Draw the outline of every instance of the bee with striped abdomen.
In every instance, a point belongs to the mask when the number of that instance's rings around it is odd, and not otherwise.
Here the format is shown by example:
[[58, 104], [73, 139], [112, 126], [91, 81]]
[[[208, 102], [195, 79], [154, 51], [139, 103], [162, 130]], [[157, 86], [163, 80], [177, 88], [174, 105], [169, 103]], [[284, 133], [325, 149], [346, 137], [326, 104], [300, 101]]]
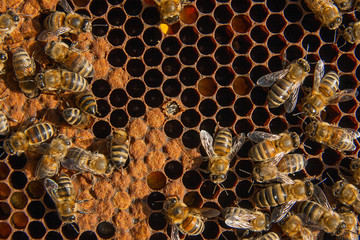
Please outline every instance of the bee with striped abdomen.
[[77, 92], [82, 92], [88, 89], [88, 83], [86, 79], [79, 75], [79, 74], [62, 69], [50, 69], [36, 75], [36, 81], [39, 89], [45, 91], [65, 91], [74, 92], [79, 93]]
[[336, 239], [339, 240], [351, 240], [358, 239], [360, 232], [360, 230], [357, 216], [356, 216], [352, 210], [347, 207], [343, 206], [336, 210], [344, 221], [346, 225], [345, 231], [342, 235], [337, 237]]
[[189, 235], [198, 235], [202, 233], [205, 227], [203, 220], [205, 218], [212, 218], [217, 217], [220, 213], [218, 210], [210, 208], [195, 208], [187, 207], [179, 198], [174, 196], [175, 197], [169, 197], [165, 200], [163, 210], [166, 216], [170, 220], [172, 227], [171, 240], [179, 240], [179, 231], [184, 234]]
[[310, 139], [320, 143], [324, 145], [339, 151], [352, 151], [356, 150], [356, 146], [353, 141], [356, 138], [360, 137], [360, 133], [356, 130], [347, 128], [342, 128], [328, 123], [313, 119], [305, 128], [305, 132], [310, 138]]
[[275, 161], [269, 161], [261, 162], [255, 165], [253, 169], [252, 175], [253, 179], [260, 183], [265, 182], [269, 182], [273, 180], [278, 180], [285, 183], [290, 183], [293, 181], [287, 175], [300, 171], [305, 168], [307, 162], [303, 154], [288, 154], [283, 157], [278, 163]]
[[266, 213], [259, 211], [253, 211], [246, 209], [238, 207], [227, 207], [224, 211], [223, 215], [225, 219], [225, 223], [230, 227], [235, 228], [248, 229], [252, 231], [257, 232], [265, 231], [269, 230], [271, 222], [270, 220], [270, 216]]
[[65, 156], [72, 143], [70, 139], [66, 136], [62, 134], [61, 134], [52, 140], [50, 144], [48, 144], [44, 150], [43, 155], [39, 161], [37, 165], [37, 167], [35, 171], [35, 176], [39, 179], [48, 178], [53, 176], [57, 174], [59, 169], [59, 165], [62, 160]]
[[77, 128], [87, 128], [92, 122], [92, 118], [90, 115], [90, 114], [84, 112], [76, 108], [65, 108], [62, 113], [63, 117], [67, 123]]
[[360, 195], [358, 189], [354, 185], [349, 183], [345, 180], [344, 179], [336, 182], [335, 183], [332, 188], [332, 192], [333, 194], [341, 204], [343, 204], [347, 206], [351, 206], [357, 213], [360, 213]]
[[0, 75], [4, 74], [6, 72], [5, 69], [5, 62], [6, 62], [8, 58], [8, 54], [5, 51], [1, 50], [0, 51]]
[[56, 183], [54, 180], [47, 178], [44, 181], [44, 186], [50, 196], [56, 205], [57, 211], [61, 220], [68, 223], [74, 222], [76, 219], [76, 197], [73, 184], [70, 178], [66, 174], [62, 174], [57, 178]]
[[242, 146], [245, 140], [245, 136], [243, 133], [233, 138], [231, 132], [228, 128], [221, 128], [216, 135], [214, 141], [210, 134], [204, 130], [201, 130], [200, 134], [200, 138], [203, 146], [209, 158], [208, 169], [210, 173], [210, 178], [212, 182], [216, 183], [220, 183], [226, 180], [227, 174], [231, 160]]
[[20, 17], [18, 13], [13, 10], [7, 10], [6, 12], [1, 14], [0, 17], [0, 43], [2, 43], [4, 41], [5, 37], [10, 36], [11, 33], [17, 28], [20, 21]]
[[97, 105], [96, 100], [93, 94], [89, 91], [85, 91], [80, 93], [75, 96], [75, 103], [79, 109], [80, 109], [83, 111], [92, 115], [94, 115], [99, 112], [97, 110]]
[[77, 73], [82, 76], [86, 78], [90, 78], [94, 76], [94, 69], [92, 64], [82, 55], [77, 51], [80, 51], [69, 47], [66, 43], [62, 42], [51, 41], [46, 44], [45, 49], [45, 53], [52, 59], [60, 64], [64, 69]]
[[285, 233], [290, 239], [291, 240], [314, 240], [316, 239], [312, 232], [309, 228], [305, 227], [300, 217], [296, 215], [292, 214], [288, 214], [279, 224], [284, 234]]
[[281, 239], [277, 233], [273, 232], [269, 232], [267, 233], [262, 235], [258, 237], [250, 238], [251, 239], [247, 238], [242, 239], [244, 240], [281, 240]]
[[332, 30], [333, 30], [337, 29], [340, 25], [342, 21], [342, 16], [338, 9], [333, 2], [334, 1], [328, 0], [304, 0], [304, 1], [308, 7], [315, 15], [318, 20], [325, 26]]
[[339, 76], [335, 72], [331, 71], [324, 75], [324, 65], [323, 61], [318, 61], [315, 69], [314, 78], [314, 83], [311, 92], [304, 97], [302, 105], [302, 111], [310, 117], [315, 117], [324, 110], [327, 105], [333, 104], [346, 101], [351, 100], [351, 96], [353, 96], [354, 90], [344, 90], [337, 92], [339, 85]]
[[44, 21], [44, 25], [46, 29], [38, 36], [38, 40], [42, 41], [47, 39], [49, 36], [57, 36], [61, 35], [65, 33], [78, 34], [84, 32], [90, 32], [92, 28], [91, 25], [90, 18], [86, 16], [75, 13], [72, 8], [66, 0], [61, 0], [57, 3], [66, 11], [64, 12], [56, 11], [47, 16]]
[[299, 147], [300, 143], [300, 138], [297, 133], [293, 132], [288, 133], [274, 134], [259, 131], [255, 131], [248, 134], [248, 138], [253, 141], [258, 143], [252, 147], [249, 151], [248, 155], [252, 160], [257, 161], [263, 161], [274, 160], [276, 165], [283, 156]]
[[186, 0], [154, 0], [154, 1], [158, 6], [159, 8], [162, 21], [167, 24], [170, 25], [174, 24], [179, 21], [180, 14], [184, 6], [188, 1]]
[[298, 96], [299, 89], [305, 78], [310, 70], [310, 67], [307, 61], [301, 58], [289, 64], [287, 68], [276, 72], [270, 73], [266, 75], [261, 77], [257, 82], [258, 85], [264, 87], [271, 87], [268, 94], [268, 102], [269, 108], [275, 108], [285, 103], [285, 110], [289, 113], [293, 111], [296, 105]]
[[37, 146], [42, 143], [48, 140], [55, 134], [56, 130], [52, 124], [48, 123], [38, 123], [25, 129], [24, 131], [21, 129], [17, 131], [4, 141], [3, 146], [4, 149], [7, 154], [12, 155], [16, 154], [18, 155], [28, 150], [33, 150]]
[[126, 162], [129, 157], [129, 142], [128, 135], [126, 131], [119, 129], [121, 130], [115, 130], [113, 133], [111, 141], [110, 150], [111, 161], [115, 168], [119, 168], [124, 166]]

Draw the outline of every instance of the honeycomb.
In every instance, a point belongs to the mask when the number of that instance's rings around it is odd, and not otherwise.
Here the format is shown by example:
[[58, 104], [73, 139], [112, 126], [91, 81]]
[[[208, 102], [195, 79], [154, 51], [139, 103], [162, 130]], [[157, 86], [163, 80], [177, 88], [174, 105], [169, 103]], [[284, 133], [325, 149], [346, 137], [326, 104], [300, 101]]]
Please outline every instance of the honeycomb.
[[[333, 70], [340, 74], [340, 89], [358, 89], [360, 47], [346, 43], [332, 31], [322, 27], [302, 1], [286, 0], [195, 0], [185, 7], [180, 16], [180, 22], [172, 26], [166, 34], [159, 29], [160, 13], [152, 0], [72, 0], [70, 3], [76, 12], [91, 17], [93, 26], [92, 33], [77, 35], [78, 46], [95, 67], [95, 78], [91, 80], [91, 88], [97, 100], [99, 113], [89, 130], [73, 130], [63, 123], [57, 109], [59, 98], [45, 93], [35, 100], [26, 100], [13, 80], [13, 74], [10, 69], [1, 84], [2, 89], [18, 101], [4, 100], [4, 106], [17, 120], [34, 115], [36, 111], [40, 117], [49, 108], [49, 120], [63, 127], [61, 131], [76, 137], [75, 145], [106, 153], [107, 138], [115, 128], [126, 128], [131, 136], [130, 152], [132, 159], [126, 168], [115, 172], [107, 180], [98, 177], [93, 190], [89, 174], [83, 174], [74, 180], [79, 191], [78, 199], [86, 200], [79, 207], [85, 214], [79, 212], [77, 222], [72, 225], [62, 223], [57, 214], [54, 204], [44, 189], [42, 182], [34, 178], [35, 163], [39, 157], [32, 153], [20, 156], [7, 156], [1, 148], [0, 165], [0, 239], [24, 240], [29, 239], [139, 239], [162, 240], [170, 239], [170, 227], [162, 211], [162, 201], [168, 196], [176, 194], [190, 207], [213, 207], [219, 209], [231, 206], [237, 201], [241, 207], [253, 207], [252, 197], [259, 187], [254, 185], [251, 190], [252, 180], [244, 171], [251, 172], [252, 164], [246, 154], [253, 144], [247, 140], [231, 164], [227, 179], [221, 187], [211, 182], [205, 170], [207, 164], [201, 160], [205, 153], [200, 142], [199, 131], [203, 129], [213, 134], [216, 126], [227, 127], [235, 133], [249, 133], [256, 129], [264, 129], [276, 134], [288, 130], [303, 133], [303, 120], [285, 112], [283, 107], [268, 109], [266, 101], [267, 89], [255, 85], [256, 81], [265, 74], [282, 69], [284, 56], [289, 61], [304, 57], [313, 65], [319, 59], [324, 60], [326, 71]], [[308, 162], [306, 169], [294, 175], [293, 179], [315, 178], [319, 181], [325, 180], [322, 185], [325, 191], [332, 185], [329, 175], [335, 181], [340, 179], [340, 174], [347, 176], [350, 159], [358, 155], [357, 150], [348, 156], [309, 140], [297, 152], [307, 154]], [[9, 41], [10, 50], [20, 45], [36, 56], [44, 44], [37, 42], [35, 38], [42, 30], [41, 10], [63, 10], [53, 1], [42, 0], [20, 1], [0, 1], [0, 12], [12, 7], [26, 16]], [[360, 116], [358, 99], [327, 107], [322, 117], [326, 121], [343, 127], [357, 129]], [[220, 219], [205, 221], [205, 231], [199, 236], [186, 236], [185, 239], [237, 239], [235, 230], [231, 229]], [[346, 25], [358, 18], [358, 12], [345, 14], [342, 22]], [[304, 86], [312, 87], [312, 74], [305, 79]], [[167, 111], [168, 104], [176, 104], [175, 114]], [[19, 123], [10, 122], [13, 130]], [[330, 235], [324, 234], [323, 239], [332, 239]], [[305, 94], [301, 90], [299, 99]]]

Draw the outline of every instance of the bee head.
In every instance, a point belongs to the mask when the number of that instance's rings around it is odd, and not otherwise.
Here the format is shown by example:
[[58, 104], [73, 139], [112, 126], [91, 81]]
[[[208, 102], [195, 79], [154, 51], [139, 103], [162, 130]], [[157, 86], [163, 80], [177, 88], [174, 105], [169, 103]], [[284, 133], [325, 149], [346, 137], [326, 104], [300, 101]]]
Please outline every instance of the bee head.
[[335, 233], [336, 236], [340, 236], [343, 235], [346, 229], [346, 225], [345, 222], [341, 222], [338, 226]]
[[11, 145], [9, 140], [7, 138], [3, 143], [3, 148], [5, 152], [9, 155], [14, 155], [15, 153], [15, 152]]
[[339, 17], [336, 17], [333, 21], [329, 23], [328, 27], [330, 30], [334, 30], [338, 28], [340, 25], [342, 21], [342, 16], [337, 16]]
[[8, 57], [7, 53], [3, 52], [0, 52], [0, 59], [1, 61], [5, 61], [9, 58]]
[[15, 22], [19, 22], [20, 21], [20, 17], [16, 12], [12, 10], [8, 10], [7, 14], [10, 15]]
[[255, 165], [253, 169], [252, 175], [255, 180], [259, 182], [263, 182], [264, 181], [264, 177], [260, 174], [261, 170], [259, 165]]
[[227, 176], [226, 174], [211, 174], [210, 177], [211, 181], [217, 184], [220, 183], [224, 182], [226, 180]]
[[316, 114], [316, 110], [313, 106], [312, 104], [306, 103], [305, 103], [303, 107], [303, 111], [307, 114], [311, 116], [315, 116]]
[[35, 78], [39, 89], [43, 90], [44, 88], [45, 90], [46, 85], [44, 79], [44, 73], [39, 73], [35, 76], [37, 77]]
[[168, 210], [173, 206], [178, 203], [179, 203], [180, 199], [176, 196], [171, 196], [173, 197], [168, 197], [165, 201], [163, 207], [163, 208], [166, 212]]
[[92, 31], [91, 30], [91, 23], [89, 19], [84, 19], [83, 22], [81, 29], [81, 31], [86, 32]]
[[297, 61], [298, 64], [303, 68], [305, 72], [309, 72], [310, 70], [310, 66], [309, 64], [305, 59], [299, 58]]
[[305, 132], [311, 137], [313, 137], [316, 133], [318, 127], [318, 123], [317, 122], [313, 120], [314, 121], [312, 121], [308, 124], [307, 124], [305, 128]]
[[337, 181], [334, 185], [332, 189], [332, 192], [335, 197], [339, 197], [342, 191], [346, 184], [347, 183], [343, 180], [339, 180], [341, 181]]
[[357, 160], [353, 160], [350, 165], [350, 169], [353, 171], [357, 170], [359, 167], [359, 161]]
[[299, 135], [295, 132], [291, 132], [290, 135], [294, 148], [295, 146], [296, 148], [300, 146], [300, 139]]
[[309, 197], [311, 197], [312, 196], [314, 191], [314, 187], [312, 183], [309, 181], [305, 181], [306, 196]]
[[72, 142], [70, 138], [69, 138], [65, 135], [64, 134], [60, 134], [58, 137], [59, 139], [63, 141], [66, 146], [71, 146]]

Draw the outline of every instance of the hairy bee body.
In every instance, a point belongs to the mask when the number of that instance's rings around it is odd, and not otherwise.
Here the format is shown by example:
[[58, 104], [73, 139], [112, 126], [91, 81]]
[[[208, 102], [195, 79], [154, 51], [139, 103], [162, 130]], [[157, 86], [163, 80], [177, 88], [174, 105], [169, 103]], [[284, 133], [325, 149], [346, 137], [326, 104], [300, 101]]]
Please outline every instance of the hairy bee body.
[[314, 189], [313, 185], [310, 181], [294, 180], [294, 184], [275, 184], [267, 187], [261, 190], [254, 195], [254, 201], [257, 207], [263, 208], [268, 207], [275, 207], [282, 204], [286, 203], [290, 201], [299, 201], [304, 200], [312, 196]]
[[97, 107], [96, 100], [93, 94], [89, 91], [85, 91], [85, 92], [80, 93], [75, 96], [75, 103], [79, 109], [80, 109], [83, 111], [92, 115], [95, 115], [97, 112]]
[[342, 16], [338, 9], [332, 1], [328, 0], [304, 0], [304, 1], [308, 7], [315, 15], [320, 22], [327, 27], [332, 30], [337, 29], [340, 25], [342, 21]]
[[302, 220], [296, 215], [290, 214], [287, 218], [280, 223], [280, 226], [283, 232], [284, 233], [292, 240], [315, 240], [314, 236], [312, 234], [311, 230], [304, 226]]
[[129, 156], [129, 141], [127, 132], [123, 130], [115, 130], [113, 134], [111, 141], [110, 151], [111, 161], [113, 165], [117, 168], [124, 166]]
[[163, 22], [170, 25], [174, 24], [179, 21], [180, 12], [182, 11], [183, 7], [183, 5], [188, 1], [186, 0], [155, 0], [155, 2], [159, 7], [161, 18]]
[[41, 73], [37, 74], [36, 79], [39, 89], [46, 91], [58, 91], [58, 90], [74, 92], [83, 92], [88, 88], [88, 84], [85, 78], [80, 75], [79, 74], [62, 69], [51, 69]]
[[342, 12], [351, 10], [354, 6], [356, 4], [354, 3], [358, 1], [359, 0], [333, 0], [334, 4], [337, 6], [340, 11], [342, 11]]
[[27, 80], [35, 75], [36, 66], [34, 61], [23, 48], [19, 47], [15, 51], [13, 55], [13, 66], [17, 81]]
[[[248, 156], [255, 161], [266, 161], [275, 158], [280, 155], [282, 156], [296, 149], [300, 144], [300, 137], [294, 132], [289, 133], [283, 133], [279, 134], [277, 138], [271, 139], [266, 139], [258, 143], [252, 147], [249, 151]], [[256, 134], [261, 132], [253, 132]]]
[[74, 188], [70, 178], [66, 174], [62, 174], [57, 178], [56, 182], [48, 178], [44, 179], [44, 184], [45, 188], [52, 199], [55, 203], [58, 213], [62, 221], [67, 222], [74, 222], [76, 219], [76, 212], [75, 214], [76, 208], [75, 209], [76, 198]]
[[110, 164], [109, 160], [103, 154], [99, 153], [94, 153], [81, 148], [75, 147], [77, 148], [69, 148], [64, 158], [61, 162], [62, 166], [70, 170], [74, 170], [78, 171], [87, 172], [98, 175], [105, 175], [112, 170]]
[[321, 122], [317, 120], [312, 120], [305, 128], [305, 132], [309, 135], [310, 139], [332, 148], [339, 151], [353, 151], [356, 149], [356, 145], [354, 144], [353, 140], [359, 137], [360, 133], [356, 130], [343, 128], [332, 125], [325, 122]]
[[349, 183], [345, 180], [342, 180], [338, 181], [333, 185], [332, 190], [333, 195], [337, 198], [339, 202], [347, 206], [351, 206], [357, 213], [360, 213], [360, 195], [358, 189], [354, 185]]
[[35, 171], [35, 176], [39, 179], [48, 178], [53, 176], [57, 174], [58, 172], [60, 162], [65, 156], [69, 147], [71, 146], [71, 140], [67, 137], [66, 136], [61, 134], [55, 138], [54, 138], [45, 151], [43, 155], [37, 165], [37, 167]]
[[5, 72], [5, 62], [7, 61], [8, 57], [7, 53], [5, 51], [1, 50], [0, 51], [0, 75], [4, 74]]
[[7, 119], [7, 118], [3, 112], [4, 111], [0, 111], [0, 135], [6, 135], [8, 134], [10, 130], [9, 123]]
[[68, 45], [62, 42], [51, 41], [46, 44], [45, 49], [45, 53], [51, 58], [55, 61], [59, 63], [64, 69], [77, 73], [82, 76], [86, 78], [94, 76], [94, 70], [93, 66], [85, 57], [74, 50], [69, 48]]
[[351, 240], [358, 239], [360, 232], [357, 216], [355, 215], [353, 211], [352, 211], [346, 207], [342, 206], [339, 210], [337, 210], [341, 217], [344, 221], [346, 225], [345, 231], [342, 235], [337, 237], [336, 239], [339, 240]]
[[322, 228], [325, 232], [339, 236], [343, 234], [346, 226], [338, 213], [331, 211], [328, 209], [317, 203], [312, 201], [307, 200], [299, 203], [296, 208], [296, 212], [300, 214], [304, 214], [311, 222], [317, 225]]
[[58, 31], [62, 28], [68, 28], [67, 32], [73, 34], [77, 34], [83, 32], [89, 32], [91, 29], [91, 25], [88, 18], [80, 15], [76, 13], [69, 13], [67, 14], [63, 12], [55, 11], [57, 12], [52, 13], [45, 19], [44, 24], [45, 28], [52, 32], [54, 32]]
[[10, 35], [17, 27], [20, 21], [20, 16], [13, 10], [7, 10], [6, 12], [1, 14], [0, 17], [0, 39], [3, 40], [4, 40], [5, 37]]
[[91, 116], [88, 114], [76, 108], [65, 108], [63, 112], [63, 116], [66, 122], [73, 126], [77, 128], [85, 128], [91, 124], [92, 120]]
[[56, 130], [54, 126], [52, 124], [48, 123], [39, 123], [27, 128], [24, 132], [25, 134], [28, 138], [30, 143], [33, 144], [38, 144], [46, 141], [52, 137], [55, 134]]
[[249, 229], [249, 230], [257, 232], [266, 231], [270, 228], [270, 223], [271, 223], [269, 215], [263, 212], [259, 211], [253, 211], [246, 209], [238, 207], [227, 207], [224, 212], [225, 223], [229, 226], [235, 228]]
[[214, 139], [214, 152], [219, 156], [227, 156], [229, 153], [231, 149], [232, 145], [232, 136], [231, 131], [227, 128], [223, 128], [219, 130]]
[[354, 43], [358, 44], [360, 41], [360, 21], [356, 21], [358, 22], [353, 22], [349, 24], [349, 25], [344, 31], [342, 34], [344, 38], [347, 42]]

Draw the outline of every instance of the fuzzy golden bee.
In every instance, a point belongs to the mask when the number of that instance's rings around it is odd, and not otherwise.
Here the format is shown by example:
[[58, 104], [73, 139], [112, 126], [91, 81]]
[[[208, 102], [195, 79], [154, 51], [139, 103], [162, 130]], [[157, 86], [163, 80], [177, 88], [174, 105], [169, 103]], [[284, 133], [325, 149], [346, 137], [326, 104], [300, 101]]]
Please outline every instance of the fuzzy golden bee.
[[67, 152], [65, 157], [61, 161], [61, 165], [65, 168], [71, 170], [79, 171], [80, 173], [84, 172], [88, 172], [97, 175], [105, 176], [113, 171], [112, 167], [110, 163], [109, 159], [102, 154], [89, 151], [78, 147], [69, 148]]
[[356, 44], [360, 43], [360, 21], [356, 21], [358, 22], [351, 22], [347, 28], [342, 32], [342, 36], [344, 37], [345, 41], [349, 42], [350, 43]]
[[97, 113], [98, 113], [96, 100], [93, 94], [89, 91], [85, 91], [80, 93], [75, 96], [75, 103], [79, 109], [80, 109], [83, 111], [92, 115], [94, 115]]
[[249, 158], [255, 161], [263, 161], [274, 160], [276, 165], [283, 156], [299, 147], [300, 143], [300, 138], [298, 134], [294, 132], [277, 134], [273, 134], [259, 131], [255, 131], [248, 134], [248, 138], [256, 143], [249, 151], [248, 154]]
[[74, 188], [73, 184], [71, 180], [67, 175], [61, 174], [55, 181], [46, 177], [44, 181], [44, 186], [46, 190], [56, 205], [57, 211], [61, 220], [67, 223], [73, 223], [76, 219], [76, 197]]
[[357, 216], [356, 216], [352, 210], [347, 207], [343, 206], [336, 210], [344, 221], [346, 225], [345, 231], [342, 235], [337, 237], [336, 239], [339, 240], [351, 240], [358, 239], [360, 232], [360, 230]]
[[333, 3], [337, 6], [340, 11], [344, 12], [349, 11], [354, 8], [354, 5], [358, 5], [355, 3], [359, 1], [357, 0], [333, 0]]
[[125, 131], [121, 129], [119, 130], [115, 130], [113, 133], [111, 140], [110, 151], [110, 155], [111, 161], [114, 167], [117, 168], [123, 167], [129, 157], [129, 137], [126, 131]]
[[6, 153], [10, 155], [15, 155], [15, 154], [19, 155], [24, 152], [28, 150], [33, 150], [42, 143], [50, 139], [56, 132], [56, 128], [52, 124], [48, 123], [38, 123], [29, 127], [24, 130], [22, 128], [17, 131], [4, 141], [3, 146]]
[[76, 128], [84, 128], [88, 127], [92, 123], [92, 119], [91, 115], [76, 108], [67, 108], [63, 110], [62, 114], [65, 121]]
[[170, 25], [174, 24], [178, 22], [180, 17], [180, 14], [184, 6], [189, 1], [185, 0], [155, 0], [153, 1], [157, 4], [159, 8], [162, 21], [167, 24]]
[[69, 46], [63, 42], [51, 41], [46, 44], [45, 49], [45, 53], [52, 59], [60, 64], [64, 69], [77, 73], [82, 76], [86, 78], [90, 78], [94, 76], [94, 70], [93, 66], [84, 56], [80, 54], [78, 49], [73, 48], [69, 48]]
[[339, 202], [347, 206], [351, 206], [357, 213], [360, 213], [360, 195], [358, 189], [354, 185], [349, 183], [345, 180], [344, 179], [336, 182], [335, 183], [332, 188], [332, 194], [336, 197]]
[[312, 232], [309, 228], [305, 227], [300, 217], [296, 215], [292, 214], [288, 214], [279, 224], [284, 234], [285, 233], [290, 239], [291, 240], [314, 240], [316, 239]]
[[287, 175], [300, 171], [305, 168], [307, 162], [303, 154], [288, 154], [283, 157], [278, 163], [275, 161], [271, 161], [261, 162], [255, 165], [253, 169], [252, 176], [254, 180], [261, 183], [264, 182], [269, 182], [274, 180], [276, 181], [280, 181], [284, 183], [290, 183], [293, 181]]
[[302, 105], [302, 111], [310, 117], [315, 117], [323, 111], [327, 105], [333, 104], [346, 101], [351, 100], [354, 92], [354, 90], [344, 90], [337, 92], [339, 85], [339, 76], [335, 72], [331, 71], [324, 75], [324, 65], [323, 61], [318, 61], [315, 69], [314, 78], [314, 83], [311, 92], [304, 97]]
[[339, 10], [334, 3], [330, 0], [304, 0], [304, 1], [308, 7], [315, 15], [318, 20], [325, 26], [332, 30], [336, 29], [341, 25], [342, 21], [342, 16]]
[[277, 233], [273, 232], [269, 232], [265, 234], [263, 234], [263, 235], [252, 238], [248, 239], [250, 238], [242, 238], [242, 240], [281, 240], [281, 239]]
[[200, 138], [203, 146], [209, 158], [208, 169], [210, 173], [210, 178], [212, 182], [216, 183], [220, 183], [226, 180], [227, 174], [229, 167], [231, 161], [243, 144], [245, 140], [245, 136], [243, 133], [233, 138], [231, 132], [228, 128], [221, 128], [217, 133], [214, 140], [210, 134], [204, 130], [201, 130], [200, 134]]
[[293, 111], [296, 105], [298, 96], [299, 89], [305, 78], [310, 70], [310, 65], [305, 59], [299, 58], [299, 59], [289, 64], [285, 69], [275, 72], [267, 74], [258, 79], [257, 85], [264, 87], [271, 87], [268, 94], [268, 102], [269, 108], [275, 108], [280, 106], [280, 105], [284, 104], [285, 110], [289, 113]]
[[44, 25], [46, 29], [38, 36], [38, 40], [42, 41], [46, 40], [50, 36], [58, 36], [66, 33], [77, 34], [84, 32], [90, 32], [92, 28], [91, 25], [90, 18], [86, 16], [80, 15], [74, 12], [72, 8], [66, 0], [61, 0], [57, 3], [64, 9], [65, 12], [56, 11], [47, 16], [44, 21]]
[[165, 201], [163, 206], [163, 210], [166, 216], [171, 223], [172, 227], [171, 236], [171, 240], [175, 240], [179, 239], [179, 231], [184, 234], [189, 235], [197, 235], [202, 233], [205, 227], [203, 220], [205, 218], [212, 218], [217, 217], [220, 213], [218, 210], [210, 208], [195, 208], [187, 207], [178, 197], [174, 196], [172, 197], [168, 197]]
[[246, 209], [238, 207], [227, 207], [224, 211], [223, 215], [225, 219], [225, 223], [230, 227], [235, 228], [248, 229], [255, 232], [260, 232], [269, 230], [271, 222], [270, 219], [270, 215], [266, 213], [259, 211], [253, 211]]
[[5, 62], [6, 62], [8, 58], [8, 54], [5, 51], [1, 50], [0, 51], [0, 75], [4, 74], [5, 72]]
[[305, 128], [305, 132], [310, 138], [310, 139], [320, 143], [324, 145], [339, 151], [353, 151], [356, 149], [356, 145], [354, 144], [353, 140], [360, 137], [360, 133], [356, 130], [347, 128], [342, 128], [328, 123], [313, 119]]
[[87, 80], [80, 75], [76, 73], [68, 71], [64, 69], [50, 69], [43, 72], [37, 74], [35, 79], [37, 83], [38, 88], [43, 91], [66, 91], [78, 93], [78, 92], [82, 92], [88, 89], [88, 84]]
[[16, 11], [12, 10], [7, 10], [6, 12], [1, 14], [0, 17], [0, 43], [2, 43], [6, 37], [10, 36], [11, 33], [17, 28], [19, 24], [21, 19], [19, 15]]
[[353, 173], [353, 180], [354, 180], [356, 185], [359, 185], [360, 183], [360, 159], [356, 158], [354, 160], [353, 158], [350, 164], [350, 169]]
[[44, 149], [43, 155], [39, 161], [36, 168], [35, 173], [35, 175], [38, 179], [49, 178], [57, 174], [59, 169], [60, 162], [65, 156], [72, 143], [70, 139], [66, 136], [62, 134], [60, 134], [52, 140], [50, 144], [46, 145]]

